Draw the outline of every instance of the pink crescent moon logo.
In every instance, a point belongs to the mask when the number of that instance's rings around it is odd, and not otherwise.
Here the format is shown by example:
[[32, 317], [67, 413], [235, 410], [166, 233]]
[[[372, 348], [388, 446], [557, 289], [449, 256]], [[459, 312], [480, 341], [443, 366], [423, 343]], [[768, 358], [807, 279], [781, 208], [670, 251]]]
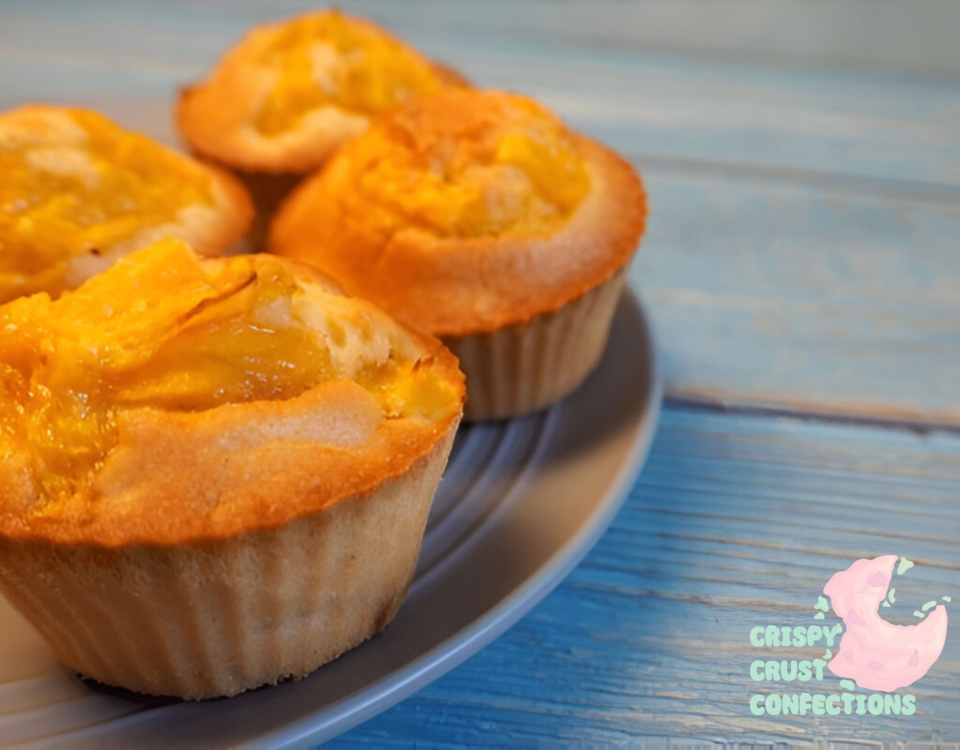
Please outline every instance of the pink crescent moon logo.
[[843, 620], [847, 629], [841, 640], [838, 653], [829, 663], [829, 668], [837, 677], [853, 679], [860, 688], [890, 692], [911, 685], [923, 676], [940, 656], [945, 643], [948, 621], [946, 607], [941, 604], [919, 624], [911, 626], [893, 625], [879, 615], [879, 607], [886, 598], [898, 557], [894, 554], [871, 559], [859, 559], [846, 570], [834, 574], [824, 588], [824, 593], [830, 597], [832, 608]]

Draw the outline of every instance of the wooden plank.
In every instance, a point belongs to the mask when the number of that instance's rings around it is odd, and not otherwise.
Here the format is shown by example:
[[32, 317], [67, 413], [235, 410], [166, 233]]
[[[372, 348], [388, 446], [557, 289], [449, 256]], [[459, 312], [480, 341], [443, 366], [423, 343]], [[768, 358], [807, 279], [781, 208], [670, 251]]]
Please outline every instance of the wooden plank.
[[681, 400], [734, 407], [765, 407], [858, 418], [960, 427], [960, 202], [945, 194], [939, 203], [930, 196], [888, 195], [863, 185], [822, 184], [755, 170], [724, 172], [640, 159], [636, 161], [645, 174], [651, 198], [651, 224], [630, 276], [649, 304], [665, 369], [668, 395]]
[[[467, 0], [420, 0], [415, 3], [398, 3], [381, 0], [349, 0], [339, 5], [355, 12], [369, 15], [403, 32], [434, 33], [452, 28], [470, 30], [473, 37], [489, 38], [506, 36], [518, 40], [545, 40], [583, 48], [628, 49], [737, 62], [758, 66], [779, 65], [877, 69], [960, 78], [960, 58], [956, 55], [955, 30], [960, 20], [960, 8], [951, 0], [915, 0], [909, 4], [890, 0], [729, 0], [723, 4], [702, 0], [565, 0], [559, 3], [554, 0], [487, 0], [482, 4]], [[174, 16], [265, 19], [298, 12], [316, 5], [302, 0], [274, 0], [270, 4], [249, 0], [226, 4], [219, 0], [173, 0], [162, 4], [138, 0], [124, 4], [138, 14], [167, 18]], [[7, 7], [36, 9], [32, 0], [8, 0]], [[105, 3], [83, 3], [84, 14], [96, 13]]]
[[[896, 604], [882, 613], [893, 623], [916, 624], [912, 611], [926, 601], [960, 593], [960, 561], [955, 550], [960, 527], [960, 436], [935, 432], [924, 435], [895, 430], [667, 409], [647, 465], [625, 507], [596, 548], [562, 586], [502, 638], [445, 677], [393, 709], [339, 738], [332, 747], [402, 747], [426, 738], [434, 749], [471, 745], [540, 746], [559, 742], [640, 747], [638, 737], [681, 737], [732, 743], [784, 742], [795, 748], [828, 747], [812, 740], [951, 740], [960, 739], [960, 627], [950, 626], [944, 653], [926, 676], [902, 693], [915, 694], [918, 712], [912, 716], [752, 716], [747, 701], [759, 689], [748, 673], [752, 659], [816, 659], [824, 649], [755, 649], [748, 640], [753, 625], [813, 625], [813, 605], [829, 577], [859, 558], [902, 553], [917, 565], [896, 582]], [[838, 679], [827, 673], [822, 683], [774, 683], [777, 693], [837, 692]], [[840, 622], [831, 611], [824, 623]]]

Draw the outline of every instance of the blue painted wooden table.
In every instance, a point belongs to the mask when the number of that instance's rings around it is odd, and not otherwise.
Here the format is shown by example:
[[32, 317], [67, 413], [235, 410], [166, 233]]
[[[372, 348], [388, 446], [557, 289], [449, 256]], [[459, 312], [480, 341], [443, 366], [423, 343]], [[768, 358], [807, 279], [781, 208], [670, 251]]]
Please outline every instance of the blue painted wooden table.
[[[560, 587], [503, 637], [422, 692], [331, 742], [334, 747], [546, 745], [673, 747], [785, 747], [869, 746], [958, 748], [960, 741], [960, 626], [949, 629], [942, 657], [910, 690], [918, 710], [907, 715], [754, 715], [748, 701], [754, 693], [836, 692], [837, 680], [828, 674], [821, 683], [756, 683], [749, 674], [755, 658], [816, 659], [819, 649], [761, 650], [749, 642], [754, 625], [812, 625], [818, 595], [831, 575], [859, 558], [897, 553], [915, 561], [884, 617], [909, 626], [922, 603], [948, 595], [960, 602], [960, 53], [956, 41], [960, 11], [932, 0], [896, 5], [854, 0], [815, 8], [799, 0], [653, 3], [606, 0], [387, 3], [370, 1], [342, 4], [390, 27], [435, 57], [453, 62], [479, 84], [521, 90], [543, 99], [572, 123], [625, 153], [642, 170], [650, 195], [651, 223], [631, 279], [652, 312], [667, 383], [667, 403], [649, 461], [619, 516], [591, 554]], [[83, 102], [162, 139], [173, 140], [167, 108], [175, 86], [195, 78], [252, 22], [296, 12], [302, 3], [200, 2], [3, 3], [0, 7], [0, 106], [36, 99]]]

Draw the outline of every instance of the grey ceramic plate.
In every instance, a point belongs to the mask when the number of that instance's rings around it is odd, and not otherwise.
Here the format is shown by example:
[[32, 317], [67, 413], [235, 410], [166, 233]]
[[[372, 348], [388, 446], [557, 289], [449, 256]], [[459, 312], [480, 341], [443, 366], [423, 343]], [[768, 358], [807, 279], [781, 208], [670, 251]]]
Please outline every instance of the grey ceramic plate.
[[523, 419], [462, 429], [431, 513], [415, 584], [397, 617], [384, 633], [303, 680], [216, 701], [155, 706], [93, 692], [61, 669], [39, 637], [0, 599], [0, 745], [35, 741], [42, 746], [96, 747], [191, 746], [306, 746], [321, 742], [369, 718], [439, 677], [505, 631], [565, 577], [605, 530], [633, 484], [649, 448], [658, 415], [660, 390], [650, 329], [634, 295], [623, 296], [602, 365], [575, 395], [546, 411]]

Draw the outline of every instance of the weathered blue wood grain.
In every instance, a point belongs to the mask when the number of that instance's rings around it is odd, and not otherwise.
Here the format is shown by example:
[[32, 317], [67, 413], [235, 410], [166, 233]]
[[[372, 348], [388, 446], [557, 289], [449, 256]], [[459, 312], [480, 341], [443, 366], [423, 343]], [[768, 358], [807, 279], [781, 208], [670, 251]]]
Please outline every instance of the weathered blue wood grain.
[[[626, 743], [640, 736], [693, 737], [717, 741], [780, 740], [802, 744], [817, 738], [960, 740], [960, 628], [952, 623], [943, 655], [926, 676], [906, 691], [917, 695], [918, 713], [911, 717], [753, 717], [746, 702], [758, 688], [748, 675], [753, 658], [817, 658], [823, 649], [754, 649], [747, 638], [753, 624], [813, 625], [814, 603], [829, 577], [858, 558], [894, 553], [916, 560], [917, 566], [896, 581], [897, 603], [883, 614], [897, 624], [914, 624], [913, 610], [930, 599], [960, 594], [960, 436], [935, 431], [925, 435], [903, 431], [667, 409], [645, 471], [620, 515], [584, 563], [528, 617], [475, 657], [412, 698], [331, 743], [331, 747], [403, 747], [414, 743], [445, 749], [459, 744], [529, 746], [566, 740], [602, 744]], [[776, 692], [834, 692], [839, 681], [830, 675], [821, 683], [777, 683]]]
[[[623, 0], [525, 0], [486, 0], [481, 11], [472, 0], [420, 0], [414, 3], [385, 2], [381, 0], [349, 0], [344, 6], [356, 12], [370, 15], [404, 32], [431, 35], [469, 26], [473, 38], [486, 42], [506, 35], [514, 41], [541, 40], [598, 49], [645, 49], [668, 54], [742, 62], [759, 67], [775, 64], [815, 67], [875, 69], [900, 73], [936, 75], [957, 80], [960, 73], [952, 32], [957, 20], [957, 8], [948, 0], [917, 0], [911, 3], [881, 3], [865, 0], [845, 0], [816, 6], [814, 13], [806, 0], [729, 0], [722, 5], [702, 0], [672, 0], [668, 4]], [[203, 19], [268, 18], [317, 6], [308, 0], [247, 0], [225, 4], [220, 0], [171, 0], [160, 6], [150, 0], [136, 0], [124, 3], [140, 15], [162, 19], [175, 15]]]
[[[415, 3], [398, 3], [379, 0], [350, 0], [345, 7], [374, 16], [408, 34], [408, 29], [430, 35], [469, 25], [473, 37], [485, 40], [509, 34], [511, 39], [557, 41], [589, 48], [642, 48], [670, 54], [744, 62], [760, 67], [778, 63], [817, 67], [878, 69], [902, 73], [933, 74], [955, 79], [960, 77], [960, 62], [955, 53], [956, 6], [948, 0], [916, 0], [910, 3], [877, 3], [872, 0], [845, 0], [811, 7], [807, 0], [729, 0], [721, 4], [700, 0], [672, 0], [668, 3], [621, 0], [545, 0], [485, 0], [485, 11], [478, 12], [474, 0], [421, 0]], [[152, 0], [135, 0], [124, 5], [136, 7], [138, 13], [162, 19], [172, 14], [197, 18], [267, 17], [271, 14], [291, 13], [317, 5], [306, 0], [247, 0], [225, 4], [220, 0], [168, 0], [161, 9]]]
[[650, 226], [630, 277], [649, 303], [662, 352], [669, 395], [688, 401], [776, 407], [800, 411], [960, 427], [960, 194], [934, 196], [892, 195], [864, 184], [823, 183], [756, 169], [740, 172], [666, 164], [637, 157], [650, 193]]

